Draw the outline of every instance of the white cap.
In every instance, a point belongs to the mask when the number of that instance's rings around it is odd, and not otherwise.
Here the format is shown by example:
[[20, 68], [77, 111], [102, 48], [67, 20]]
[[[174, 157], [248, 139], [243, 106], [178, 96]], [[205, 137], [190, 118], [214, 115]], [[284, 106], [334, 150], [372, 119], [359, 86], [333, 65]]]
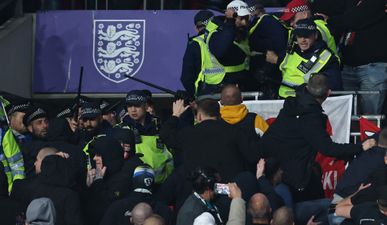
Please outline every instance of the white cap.
[[202, 213], [200, 216], [199, 216], [195, 218], [193, 225], [215, 225], [215, 220], [213, 216], [209, 213], [207, 212]]
[[227, 5], [227, 9], [231, 8], [234, 9], [238, 16], [245, 16], [250, 15], [250, 11], [248, 9], [248, 5], [244, 2], [240, 0], [234, 0]]

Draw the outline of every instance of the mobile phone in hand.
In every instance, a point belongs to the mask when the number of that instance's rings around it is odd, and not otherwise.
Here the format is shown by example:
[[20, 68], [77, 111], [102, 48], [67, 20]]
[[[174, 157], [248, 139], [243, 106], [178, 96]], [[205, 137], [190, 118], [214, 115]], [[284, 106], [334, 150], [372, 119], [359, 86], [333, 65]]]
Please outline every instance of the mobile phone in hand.
[[216, 194], [225, 195], [229, 195], [230, 193], [230, 192], [229, 188], [227, 184], [219, 183], [215, 183], [214, 187], [214, 191]]

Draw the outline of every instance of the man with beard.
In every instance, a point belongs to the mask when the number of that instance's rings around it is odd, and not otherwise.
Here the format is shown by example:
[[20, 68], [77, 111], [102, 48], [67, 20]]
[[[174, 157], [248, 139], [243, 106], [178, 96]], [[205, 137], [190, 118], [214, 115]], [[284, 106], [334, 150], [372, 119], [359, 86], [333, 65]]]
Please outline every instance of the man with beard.
[[24, 125], [32, 136], [32, 140], [23, 144], [21, 147], [21, 151], [23, 155], [25, 171], [27, 177], [34, 176], [34, 163], [37, 155], [40, 149], [41, 149], [47, 145], [46, 140], [48, 132], [49, 122], [47, 113], [43, 109], [36, 106], [32, 106], [25, 114], [23, 118], [23, 123]]
[[[92, 102], [87, 102], [82, 105], [80, 114], [80, 118], [82, 125], [83, 129], [81, 131], [81, 139], [80, 144], [83, 148], [83, 150], [88, 157], [89, 155], [89, 145], [93, 140], [110, 133], [111, 125], [107, 121], [103, 120], [102, 116], [102, 112], [100, 108], [99, 104]], [[89, 163], [92, 160], [88, 159]]]
[[203, 40], [203, 44], [208, 46], [207, 50], [202, 52], [202, 66], [198, 81], [198, 92], [205, 94], [220, 92], [221, 85], [230, 83], [234, 84], [238, 84], [242, 91], [256, 90], [256, 83], [253, 78], [248, 72], [249, 66], [249, 55], [250, 55], [247, 38], [248, 33], [247, 24], [248, 26], [250, 12], [247, 8], [247, 4], [239, 0], [234, 0], [228, 5], [225, 13], [225, 17], [220, 16], [214, 17], [213, 22], [219, 27], [210, 31], [207, 37]]
[[82, 104], [80, 116], [80, 120], [82, 120], [84, 137], [85, 139], [83, 140], [87, 141], [91, 140], [94, 137], [101, 134], [106, 134], [110, 132], [111, 128], [111, 126], [107, 121], [103, 120], [102, 115], [102, 111], [97, 103], [91, 102], [89, 102]]

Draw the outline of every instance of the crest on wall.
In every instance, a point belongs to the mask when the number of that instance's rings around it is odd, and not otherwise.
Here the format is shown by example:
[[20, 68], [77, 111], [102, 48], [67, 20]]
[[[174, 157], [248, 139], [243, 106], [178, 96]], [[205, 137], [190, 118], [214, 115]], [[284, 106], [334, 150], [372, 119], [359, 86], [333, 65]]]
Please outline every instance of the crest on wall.
[[93, 39], [93, 59], [95, 67], [100, 74], [107, 79], [113, 82], [118, 83], [122, 82], [129, 78], [124, 75], [133, 76], [140, 70], [144, 60], [145, 48], [145, 20], [94, 20]]

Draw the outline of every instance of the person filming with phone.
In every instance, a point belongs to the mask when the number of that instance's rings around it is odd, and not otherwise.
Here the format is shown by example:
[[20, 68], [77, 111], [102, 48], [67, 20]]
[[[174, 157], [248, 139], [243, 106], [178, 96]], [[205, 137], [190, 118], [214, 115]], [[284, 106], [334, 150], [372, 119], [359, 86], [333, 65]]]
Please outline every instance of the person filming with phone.
[[190, 195], [188, 197], [180, 209], [178, 213], [176, 225], [182, 225], [193, 224], [195, 218], [201, 215], [202, 213], [207, 212], [212, 215], [215, 221], [215, 224], [224, 224], [222, 220], [217, 206], [215, 206], [213, 202], [215, 195], [214, 189], [215, 183], [219, 182], [220, 178], [214, 169], [207, 167], [198, 167], [190, 172], [188, 175], [188, 180], [192, 181], [192, 189], [193, 193]]

